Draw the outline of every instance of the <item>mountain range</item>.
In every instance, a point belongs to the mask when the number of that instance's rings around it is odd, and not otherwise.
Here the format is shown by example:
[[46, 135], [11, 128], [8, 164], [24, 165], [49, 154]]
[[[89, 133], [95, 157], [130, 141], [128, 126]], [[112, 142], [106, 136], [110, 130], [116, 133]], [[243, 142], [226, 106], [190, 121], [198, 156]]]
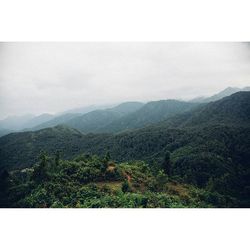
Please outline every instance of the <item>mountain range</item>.
[[0, 121], [0, 137], [13, 132], [30, 131], [34, 131], [45, 128], [53, 127], [59, 125], [66, 125], [77, 129], [84, 133], [99, 133], [108, 132], [115, 133], [142, 127], [159, 122], [169, 117], [189, 110], [201, 103], [206, 103], [218, 100], [237, 92], [242, 91], [249, 91], [250, 87], [241, 88], [235, 88], [229, 87], [217, 94], [208, 98], [198, 98], [194, 99], [189, 102], [183, 102], [175, 100], [165, 100], [150, 102], [146, 103], [146, 104], [138, 102], [129, 102], [116, 105], [108, 105], [98, 106], [96, 105], [68, 110], [54, 115], [50, 114], [43, 114], [36, 116], [30, 114], [22, 116], [12, 116]]
[[[84, 114], [75, 114], [72, 118], [63, 113], [60, 118], [63, 124], [37, 130], [11, 133], [0, 138], [0, 177], [5, 191], [0, 193], [0, 206], [5, 207], [56, 207], [60, 206], [73, 207], [77, 206], [92, 207], [112, 207], [143, 206], [150, 201], [148, 207], [158, 207], [184, 207], [250, 207], [250, 91], [241, 91], [218, 100], [207, 103], [197, 103], [168, 100], [150, 102], [146, 104], [134, 102], [122, 104], [111, 108], [95, 110]], [[112, 193], [115, 187], [117, 192]], [[92, 198], [90, 203], [89, 194]]]
[[[212, 131], [216, 134], [221, 132], [230, 133], [230, 137], [239, 136], [240, 131], [249, 131], [250, 123], [250, 92], [239, 92], [228, 97], [226, 97], [218, 101], [193, 107], [192, 109], [169, 117], [164, 121], [160, 121], [138, 129], [134, 129], [114, 134], [110, 133], [88, 134], [84, 134], [77, 129], [66, 126], [58, 126], [37, 131], [13, 133], [0, 138], [0, 167], [14, 168], [27, 166], [35, 162], [39, 154], [43, 150], [53, 153], [56, 147], [67, 158], [79, 153], [84, 152], [100, 154], [110, 151], [116, 160], [127, 159], [145, 159], [150, 158], [154, 155], [161, 155], [165, 148], [178, 149], [183, 142], [190, 143], [194, 142], [189, 138], [194, 136], [195, 140], [206, 144], [213, 139], [214, 134], [211, 134], [211, 138], [206, 136]], [[250, 138], [248, 132], [242, 140], [243, 145], [245, 141], [248, 148], [250, 142], [245, 140]], [[179, 106], [184, 104], [176, 102]], [[147, 111], [145, 116], [148, 117]]]
[[206, 103], [219, 100], [227, 96], [229, 96], [235, 93], [242, 91], [250, 91], [250, 87], [239, 88], [233, 87], [227, 87], [227, 88], [216, 94], [212, 96], [208, 97], [198, 97], [191, 100], [191, 102], [202, 103]]

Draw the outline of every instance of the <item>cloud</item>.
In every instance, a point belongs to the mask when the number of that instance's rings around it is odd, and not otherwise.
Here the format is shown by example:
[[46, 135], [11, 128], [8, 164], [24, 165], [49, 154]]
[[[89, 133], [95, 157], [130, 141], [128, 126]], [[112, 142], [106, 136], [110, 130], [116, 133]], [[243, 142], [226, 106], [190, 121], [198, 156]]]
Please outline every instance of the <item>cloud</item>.
[[0, 118], [9, 115], [29, 113], [57, 112], [79, 106], [85, 106], [93, 104], [101, 104], [114, 103], [131, 100], [145, 101], [171, 98], [186, 99], [201, 95], [210, 95], [228, 86], [236, 86], [241, 87], [250, 84], [250, 47], [248, 43], [131, 43], [28, 43], [0, 43]]

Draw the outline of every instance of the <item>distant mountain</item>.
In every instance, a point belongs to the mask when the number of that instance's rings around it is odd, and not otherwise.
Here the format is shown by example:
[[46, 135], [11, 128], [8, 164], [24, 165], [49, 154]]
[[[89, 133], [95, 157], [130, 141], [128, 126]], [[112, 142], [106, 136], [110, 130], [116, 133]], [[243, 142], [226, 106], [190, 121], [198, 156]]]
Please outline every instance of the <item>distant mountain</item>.
[[67, 110], [58, 114], [58, 115], [62, 115], [70, 113], [74, 113], [85, 114], [92, 111], [97, 110], [111, 108], [116, 105], [89, 105], [91, 106], [80, 107], [72, 109]]
[[166, 121], [165, 124], [171, 127], [188, 127], [216, 125], [244, 126], [250, 126], [250, 91], [241, 91], [234, 94], [221, 99], [217, 101], [202, 105], [191, 111], [180, 115]]
[[47, 122], [51, 120], [54, 116], [55, 115], [45, 113], [37, 116], [36, 116], [33, 118], [29, 120], [25, 123], [24, 123], [23, 127], [27, 128], [31, 128], [39, 125], [39, 124]]
[[117, 132], [139, 128], [153, 124], [164, 120], [172, 116], [189, 110], [197, 106], [195, 103], [183, 102], [175, 100], [163, 100], [157, 101], [150, 102], [146, 104], [136, 111], [131, 113], [116, 120], [106, 126], [101, 127], [98, 132]]
[[126, 102], [112, 108], [101, 110], [95, 110], [82, 115], [72, 119], [65, 122], [63, 123], [66, 125], [84, 132], [82, 133], [99, 132], [101, 131], [103, 127], [108, 126], [114, 121], [126, 115], [134, 112], [141, 108], [144, 104], [139, 102]]
[[250, 87], [238, 88], [229, 87], [225, 89], [217, 94], [214, 95], [210, 97], [198, 97], [194, 99], [191, 100], [191, 102], [195, 102], [206, 103], [216, 101], [228, 96], [229, 96], [240, 91], [250, 91]]
[[[220, 155], [218, 157], [226, 157], [227, 161], [231, 161], [245, 165], [250, 164], [250, 92], [239, 92], [218, 101], [201, 105], [184, 113], [169, 118], [165, 121], [146, 127], [117, 134], [89, 134], [85, 135], [78, 131], [64, 126], [59, 126], [32, 132], [12, 133], [0, 138], [0, 168], [4, 167], [9, 168], [24, 167], [34, 163], [42, 150], [51, 154], [60, 149], [64, 158], [70, 158], [80, 153], [105, 154], [108, 150], [115, 161], [163, 159], [162, 158], [166, 149], [172, 152], [174, 158], [183, 154], [186, 157], [193, 154], [201, 153], [204, 151], [210, 154]], [[218, 156], [213, 156], [214, 160]]]
[[16, 116], [12, 116], [8, 117], [5, 119], [0, 121], [0, 127], [1, 129], [14, 130], [20, 130], [24, 128], [25, 128], [26, 125], [24, 125], [28, 123], [27, 122], [31, 121], [35, 116], [31, 114], [26, 114], [28, 115]]
[[60, 124], [63, 124], [72, 119], [77, 117], [81, 115], [82, 114], [76, 113], [66, 113], [68, 114], [63, 114], [55, 117], [46, 122], [44, 122], [38, 125], [33, 127], [30, 129], [28, 129], [33, 131], [42, 129], [56, 126]]
[[0, 129], [0, 137], [8, 134], [14, 131], [11, 130], [5, 129], [4, 129]]
[[[59, 175], [44, 175], [46, 179], [51, 180], [57, 185], [59, 180], [62, 189], [67, 182], [72, 191], [67, 175], [77, 177], [81, 182], [80, 188], [84, 184], [85, 176], [94, 177], [96, 172], [91, 170], [96, 161], [87, 165], [85, 160], [89, 158], [89, 154], [96, 154], [102, 158], [108, 151], [117, 166], [119, 162], [142, 160], [147, 162], [148, 167], [142, 168], [142, 171], [156, 173], [162, 168], [163, 161], [168, 155], [169, 179], [174, 180], [179, 180], [183, 183], [205, 189], [200, 193], [195, 193], [205, 200], [212, 201], [220, 207], [220, 204], [231, 204], [235, 207], [250, 207], [249, 179], [250, 175], [249, 169], [250, 163], [250, 92], [238, 92], [232, 95], [217, 101], [199, 105], [185, 112], [172, 116], [168, 116], [167, 120], [145, 127], [115, 134], [102, 133], [96, 134], [84, 134], [75, 129], [64, 126], [58, 126], [33, 132], [22, 132], [9, 134], [0, 138], [0, 170], [8, 170], [21, 169], [33, 166], [38, 162], [39, 155], [44, 151], [51, 156], [47, 162], [47, 169], [54, 168], [59, 172], [63, 170], [56, 165], [54, 157], [56, 151], [60, 151], [60, 157], [64, 159], [71, 159], [80, 154], [86, 154], [80, 157], [81, 161], [67, 162], [59, 161], [69, 169], [64, 174], [64, 179]], [[23, 185], [23, 182], [16, 182], [16, 190], [31, 192], [29, 197], [33, 197], [33, 191], [27, 191], [34, 187], [28, 176], [19, 172], [20, 179], [28, 180], [27, 185]], [[110, 117], [112, 112], [121, 115], [121, 113], [106, 109], [101, 115], [101, 120], [105, 120], [104, 114]], [[78, 171], [80, 166], [87, 166], [86, 172]], [[153, 181], [149, 187], [155, 190], [159, 190]], [[39, 178], [39, 187], [43, 188], [45, 181], [41, 184]], [[90, 115], [90, 121], [94, 121], [92, 116], [96, 111]], [[140, 181], [143, 175], [138, 175]], [[17, 171], [10, 171], [12, 175]], [[51, 185], [47, 185], [49, 189], [51, 189]], [[21, 194], [17, 191], [17, 197]], [[95, 116], [97, 121], [99, 116]], [[208, 191], [212, 192], [208, 196]]]
[[70, 120], [64, 123], [64, 124], [68, 126], [79, 130], [84, 133], [88, 133], [97, 131], [100, 128], [104, 126], [109, 124], [123, 115], [122, 113], [107, 109], [108, 110], [96, 110], [77, 117]]
[[124, 102], [126, 103], [122, 103], [112, 108], [110, 108], [110, 110], [124, 114], [124, 115], [127, 114], [134, 112], [141, 108], [141, 107], [145, 105], [144, 104], [140, 102]]
[[[98, 128], [103, 126], [111, 122], [115, 119], [121, 116], [137, 110], [145, 104], [138, 102], [126, 102], [112, 108], [100, 110], [95, 110], [88, 112], [84, 114], [80, 113], [68, 113], [62, 114], [53, 118], [46, 122], [40, 124], [30, 129], [32, 131], [50, 127], [56, 126], [60, 124], [65, 124], [72, 127], [76, 128], [84, 132], [95, 132]], [[87, 109], [84, 110], [87, 111]]]

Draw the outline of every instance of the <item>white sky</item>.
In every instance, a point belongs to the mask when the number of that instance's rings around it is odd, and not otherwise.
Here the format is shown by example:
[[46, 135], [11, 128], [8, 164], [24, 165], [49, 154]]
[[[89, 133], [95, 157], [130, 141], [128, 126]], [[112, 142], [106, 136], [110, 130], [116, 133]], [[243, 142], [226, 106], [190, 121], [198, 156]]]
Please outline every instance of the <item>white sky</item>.
[[39, 114], [49, 112], [54, 113], [81, 106], [86, 106], [94, 104], [104, 104], [117, 103], [125, 101], [146, 101], [164, 99], [188, 99], [198, 96], [208, 96], [220, 91], [229, 86], [236, 87], [250, 86], [250, 46], [246, 43], [137, 43], [99, 43], [22, 43], [0, 43], [0, 118], [12, 115], [20, 115], [28, 113]]

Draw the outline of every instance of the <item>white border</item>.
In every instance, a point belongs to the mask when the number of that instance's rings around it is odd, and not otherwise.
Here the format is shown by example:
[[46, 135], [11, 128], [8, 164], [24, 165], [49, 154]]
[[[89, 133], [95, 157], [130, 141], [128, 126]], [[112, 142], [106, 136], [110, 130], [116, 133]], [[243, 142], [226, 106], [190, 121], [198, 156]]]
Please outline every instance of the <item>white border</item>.
[[187, 249], [198, 250], [225, 249], [229, 250], [241, 249], [239, 250], [249, 249], [249, 222], [250, 224], [249, 211], [246, 209], [134, 209], [19, 209], [11, 209], [7, 210], [0, 210], [0, 219], [1, 223], [0, 232], [2, 249], [6, 250], [19, 249], [33, 250], [56, 249], [105, 249], [114, 250], [143, 249]]
[[[249, 9], [249, 1], [239, 0], [235, 1], [229, 0], [177, 0], [171, 1], [156, 0], [152, 1], [144, 0], [93, 0], [89, 1], [79, 0], [45, 0], [41, 1], [31, 0], [0, 0], [0, 41], [7, 41], [250, 41], [249, 25], [250, 21]], [[149, 209], [145, 210], [137, 209], [127, 210], [123, 209], [75, 210], [70, 209], [66, 210], [0, 209], [0, 222], [1, 248], [5, 250], [11, 249], [43, 249], [170, 249], [238, 249], [242, 250], [249, 249], [249, 232], [250, 218], [249, 209]]]
[[250, 41], [249, 25], [250, 21], [249, 8], [249, 1], [245, 0], [152, 0], [93, 0], [89, 1], [83, 0], [0, 0], [0, 40], [9, 41], [119, 41], [228, 41]]

